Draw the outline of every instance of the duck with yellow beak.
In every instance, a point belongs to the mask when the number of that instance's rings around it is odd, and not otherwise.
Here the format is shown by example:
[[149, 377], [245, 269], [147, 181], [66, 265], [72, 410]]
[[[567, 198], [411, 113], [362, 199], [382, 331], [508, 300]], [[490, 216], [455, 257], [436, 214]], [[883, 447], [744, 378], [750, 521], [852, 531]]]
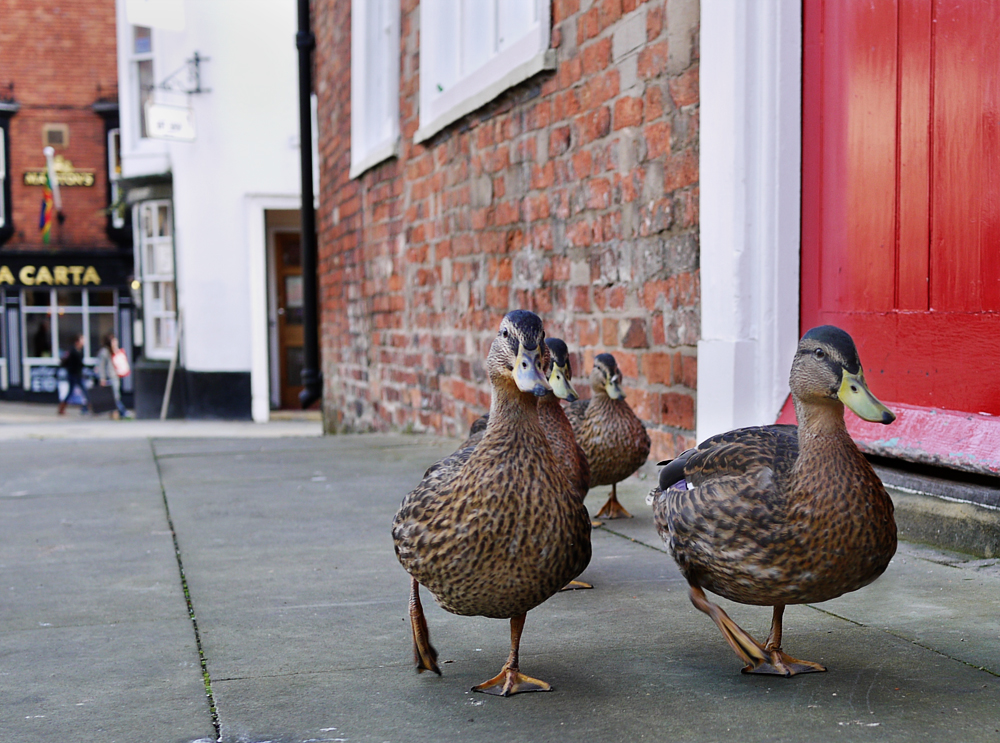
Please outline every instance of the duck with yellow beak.
[[[782, 651], [782, 617], [785, 605], [821, 602], [861, 588], [882, 575], [895, 551], [897, 540], [893, 505], [877, 475], [848, 434], [844, 420], [845, 405], [865, 420], [890, 424], [896, 417], [869, 391], [854, 342], [846, 332], [830, 325], [812, 329], [800, 339], [789, 376], [798, 426], [776, 425], [739, 429], [712, 437], [669, 463], [659, 473], [659, 487], [650, 494], [657, 528], [689, 583], [691, 602], [711, 617], [745, 665], [742, 672], [790, 675], [827, 670], [820, 664], [791, 657]], [[705, 596], [705, 589], [738, 603], [773, 607], [770, 635], [761, 645]]]
[[590, 378], [592, 397], [587, 400], [580, 400], [568, 406], [566, 411], [578, 442], [586, 455], [590, 470], [590, 487], [611, 485], [612, 489], [607, 501], [597, 514], [597, 518], [630, 518], [631, 514], [617, 501], [616, 484], [630, 476], [646, 462], [652, 444], [646, 428], [630, 407], [621, 386], [622, 374], [613, 355], [603, 353], [596, 356]]
[[516, 310], [504, 317], [485, 363], [492, 386], [491, 409], [485, 433], [477, 445], [469, 447], [432, 466], [417, 487], [405, 497], [393, 521], [392, 534], [397, 557], [411, 577], [410, 615], [417, 671], [430, 670], [440, 674], [419, 599], [419, 585], [426, 586], [445, 610], [460, 615], [476, 615], [510, 620], [511, 651], [499, 674], [473, 690], [503, 696], [522, 692], [551, 690], [547, 683], [519, 673], [519, 646], [526, 613], [553, 595], [585, 569], [591, 557], [589, 514], [552, 452], [539, 421], [537, 399], [551, 389], [543, 373], [544, 333], [540, 319], [531, 312]]

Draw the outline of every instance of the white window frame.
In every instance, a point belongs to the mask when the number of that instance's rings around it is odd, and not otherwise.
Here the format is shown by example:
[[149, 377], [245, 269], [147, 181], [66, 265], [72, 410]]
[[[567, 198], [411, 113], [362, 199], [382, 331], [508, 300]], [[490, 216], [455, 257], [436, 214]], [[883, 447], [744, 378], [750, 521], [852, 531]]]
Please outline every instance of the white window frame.
[[[108, 130], [108, 175], [110, 186], [110, 207], [114, 207], [119, 201], [121, 194], [120, 186], [121, 172], [121, 131], [119, 127]], [[124, 206], [120, 205], [110, 211], [112, 227], [120, 230], [125, 225]]]
[[6, 206], [4, 198], [4, 189], [6, 178], [6, 144], [5, 139], [6, 133], [6, 129], [0, 126], [0, 228], [6, 225]]
[[[170, 199], [142, 201], [134, 206], [133, 220], [135, 264], [141, 282], [144, 352], [145, 357], [149, 359], [169, 360], [174, 356], [177, 339], [176, 269], [174, 253], [173, 234], [172, 203]], [[161, 207], [167, 207], [167, 235], [148, 235], [144, 215], [148, 209], [155, 216]], [[150, 264], [149, 254], [158, 248], [169, 251], [170, 263], [169, 271]], [[157, 345], [156, 325], [158, 321], [172, 342]]]
[[[22, 386], [27, 391], [51, 391], [32, 389], [31, 368], [42, 366], [60, 366], [63, 352], [70, 350], [60, 346], [60, 324], [65, 316], [79, 316], [81, 320], [81, 332], [84, 337], [84, 363], [91, 366], [95, 363], [98, 349], [91, 343], [93, 317], [97, 315], [109, 315], [112, 319], [112, 332], [117, 336], [119, 332], [118, 327], [119, 296], [116, 290], [106, 287], [97, 286], [88, 289], [69, 288], [73, 291], [80, 291], [82, 303], [71, 305], [59, 305], [58, 293], [68, 287], [24, 289], [20, 291], [49, 292], [49, 300], [47, 305], [29, 305], [22, 302], [19, 327], [13, 332], [19, 332], [22, 343]], [[28, 329], [29, 317], [45, 315], [49, 323], [49, 343], [51, 351], [49, 356], [29, 356]], [[115, 298], [111, 305], [90, 305], [91, 291], [111, 292]], [[8, 327], [8, 334], [13, 330]]]
[[[399, 154], [400, 137], [399, 114], [400, 16], [399, 0], [352, 0], [351, 17], [351, 159], [349, 177], [354, 178], [375, 165]], [[374, 142], [367, 141], [371, 132], [384, 130], [386, 134]], [[370, 58], [378, 59], [379, 65], [369, 65]], [[374, 100], [373, 96], [381, 97], [381, 101]]]
[[[151, 68], [151, 79], [155, 82], [155, 65], [153, 53], [153, 39], [154, 29], [149, 28], [150, 36], [150, 48], [148, 52], [135, 52], [135, 30], [141, 26], [130, 25], [129, 42], [130, 64], [136, 104], [132, 113], [135, 117], [136, 125], [135, 129], [138, 140], [149, 139], [148, 134], [145, 130], [146, 126], [145, 117], [145, 100], [142, 85], [142, 77], [140, 69], [141, 63], [149, 61]], [[148, 100], [153, 100], [153, 94], [150, 90]]]
[[[534, 0], [534, 18], [530, 26], [516, 39], [500, 40], [497, 7], [505, 0], [422, 0], [420, 4], [420, 104], [419, 127], [413, 138], [414, 143], [425, 141], [455, 121], [479, 108], [505, 91], [542, 71], [556, 68], [556, 51], [550, 48], [551, 0]], [[463, 26], [462, 14], [467, 3], [489, 3], [488, 15], [493, 19], [490, 31], [492, 44], [487, 61], [475, 69], [463, 70], [461, 33], [448, 35], [445, 31], [449, 24], [460, 30]], [[430, 55], [429, 50], [446, 49], [458, 73], [458, 79], [443, 89], [433, 69], [437, 56]]]

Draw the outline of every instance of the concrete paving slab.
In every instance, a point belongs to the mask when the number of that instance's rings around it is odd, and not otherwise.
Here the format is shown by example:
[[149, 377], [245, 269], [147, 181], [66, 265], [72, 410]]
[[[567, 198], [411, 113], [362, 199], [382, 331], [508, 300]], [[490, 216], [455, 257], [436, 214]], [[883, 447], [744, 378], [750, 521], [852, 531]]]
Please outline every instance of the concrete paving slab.
[[[471, 693], [469, 688], [497, 671], [508, 653], [507, 622], [450, 615], [424, 596], [431, 636], [441, 655], [443, 678], [413, 672], [407, 610], [408, 578], [393, 556], [388, 526], [400, 500], [434, 461], [458, 442], [421, 436], [262, 437], [247, 423], [234, 438], [189, 436], [13, 441], [0, 447], [0, 691], [6, 701], [0, 740], [211, 740], [216, 732], [201, 672], [198, 639], [204, 655], [222, 738], [226, 742], [518, 740], [813, 741], [827, 737], [845, 741], [1000, 741], [1000, 673], [996, 660], [1000, 565], [904, 544], [884, 577], [864, 590], [822, 605], [788, 608], [785, 647], [795, 655], [825, 663], [831, 671], [789, 679], [742, 676], [739, 662], [709, 619], [691, 607], [684, 582], [654, 529], [644, 498], [653, 479], [632, 478], [619, 488], [619, 498], [637, 518], [610, 522], [593, 533], [594, 557], [584, 576], [596, 589], [561, 593], [529, 614], [522, 645], [522, 668], [553, 683], [556, 692], [501, 699]], [[766, 633], [770, 610], [721, 602], [736, 620], [759, 637]], [[188, 614], [168, 523], [173, 524], [197, 621], [198, 636]], [[608, 488], [598, 488], [587, 498], [592, 514], [605, 502]]]
[[214, 734], [197, 647], [182, 587], [159, 482], [149, 442], [17, 441], [0, 446], [0, 684], [5, 713], [0, 721], [0, 741], [92, 740], [99, 741], [189, 740]]
[[[846, 740], [932, 740], [946, 734], [957, 740], [999, 740], [1000, 734], [990, 725], [1000, 694], [997, 676], [977, 669], [936, 637], [918, 643], [890, 616], [878, 623], [879, 611], [898, 598], [861, 590], [852, 604], [790, 607], [786, 614], [786, 647], [796, 655], [829, 664], [831, 672], [790, 679], [741, 676], [740, 664], [709, 619], [690, 606], [684, 582], [655, 531], [644, 501], [649, 482], [635, 478], [619, 489], [619, 497], [637, 518], [611, 522], [594, 533], [594, 558], [584, 576], [596, 589], [559, 594], [529, 614], [522, 649], [523, 670], [552, 682], [558, 691], [503, 700], [470, 693], [469, 688], [499, 670], [509, 648], [506, 622], [449, 615], [424, 596], [432, 638], [441, 654], [443, 678], [413, 673], [406, 607], [408, 580], [392, 554], [388, 525], [401, 497], [452, 443], [428, 445], [401, 437], [339, 437], [325, 454], [318, 444], [313, 462], [287, 455], [287, 442], [237, 464], [225, 446], [216, 458], [199, 451], [161, 464], [198, 614], [224, 740], [408, 740], [494, 740], [502, 736], [544, 741], [583, 739], [760, 740], [812, 741], [827, 734]], [[924, 556], [895, 561], [882, 582], [914, 587], [926, 573]], [[770, 610], [719, 602], [752, 632], [765, 635]], [[991, 598], [1000, 595], [998, 578], [984, 574], [974, 588]], [[607, 493], [600, 489], [587, 499], [593, 513], [602, 505]], [[992, 663], [973, 643], [971, 658]]]
[[91, 741], [103, 743], [133, 743], [146, 740], [168, 743], [215, 739], [215, 735], [190, 622], [186, 617], [151, 622], [137, 621], [134, 615], [117, 623], [15, 631], [0, 630], [0, 694], [4, 699], [0, 731], [0, 740], [22, 743], [51, 743], [55, 741]]

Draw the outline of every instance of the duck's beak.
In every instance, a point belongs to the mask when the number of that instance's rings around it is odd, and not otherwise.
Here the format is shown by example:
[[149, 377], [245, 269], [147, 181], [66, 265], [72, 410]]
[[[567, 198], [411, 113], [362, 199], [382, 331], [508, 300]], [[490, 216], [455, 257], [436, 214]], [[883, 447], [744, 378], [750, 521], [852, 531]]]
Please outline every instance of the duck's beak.
[[610, 378], [605, 385], [605, 389], [609, 397], [613, 400], [624, 399], [626, 396], [621, 387], [617, 378]]
[[851, 374], [844, 370], [842, 376], [842, 382], [838, 394], [838, 398], [857, 415], [866, 421], [890, 424], [895, 420], [896, 416], [871, 393], [864, 380], [863, 371], [859, 371], [857, 375]]
[[521, 344], [514, 362], [514, 370], [513, 374], [516, 385], [521, 391], [531, 393], [537, 396], [542, 396], [552, 389], [542, 372], [542, 361], [539, 347], [529, 350]]
[[553, 368], [548, 380], [551, 386], [553, 392], [558, 398], [565, 399], [569, 402], [575, 402], [579, 397], [567, 376], [566, 371], [566, 367], [553, 363]]

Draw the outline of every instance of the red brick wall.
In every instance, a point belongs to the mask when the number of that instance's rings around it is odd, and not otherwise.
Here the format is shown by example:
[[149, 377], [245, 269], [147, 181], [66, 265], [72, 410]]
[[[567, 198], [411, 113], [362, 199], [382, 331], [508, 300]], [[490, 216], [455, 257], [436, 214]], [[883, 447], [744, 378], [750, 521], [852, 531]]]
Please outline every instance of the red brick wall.
[[628, 399], [651, 431], [654, 458], [669, 456], [692, 443], [695, 420], [696, 343], [699, 336], [698, 212], [698, 0], [552, 0], [552, 46], [558, 50], [558, 69], [528, 80], [419, 146], [411, 142], [418, 125], [418, 1], [402, 0], [400, 106], [403, 154], [350, 181], [350, 3], [316, 0], [321, 191], [319, 212], [324, 398], [327, 428], [341, 430], [414, 429], [459, 435], [490, 405], [483, 361], [503, 313], [518, 306], [539, 312], [550, 336], [562, 337], [574, 352], [575, 377], [585, 380], [596, 353], [613, 352], [623, 371]]
[[13, 237], [3, 246], [9, 250], [43, 248], [38, 225], [42, 188], [23, 184], [24, 171], [44, 169], [42, 126], [48, 123], [68, 124], [69, 134], [68, 147], [55, 149], [78, 170], [94, 170], [97, 180], [93, 187], [61, 188], [64, 223], [54, 225], [50, 247], [83, 248], [112, 248], [105, 232], [107, 217], [100, 211], [107, 206], [107, 162], [103, 119], [90, 109], [98, 99], [117, 100], [117, 80], [114, 0], [4, 0], [0, 21], [0, 97], [15, 100], [21, 108], [10, 120]]

